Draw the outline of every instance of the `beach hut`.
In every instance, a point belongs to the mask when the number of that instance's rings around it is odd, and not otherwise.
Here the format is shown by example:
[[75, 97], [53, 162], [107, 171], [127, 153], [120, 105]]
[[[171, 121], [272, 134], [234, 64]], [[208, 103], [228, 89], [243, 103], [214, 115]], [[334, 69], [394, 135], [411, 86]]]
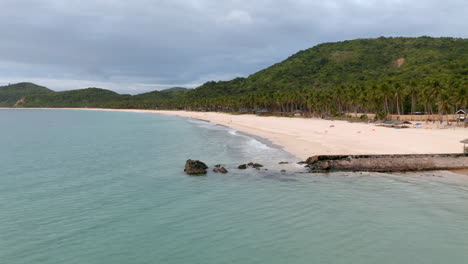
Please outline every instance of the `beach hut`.
[[467, 155], [468, 155], [468, 147], [466, 146], [468, 143], [468, 139], [466, 139], [459, 142], [463, 143], [463, 153]]
[[457, 115], [457, 121], [465, 121], [467, 119], [468, 109], [460, 109], [454, 114]]
[[302, 115], [303, 111], [301, 110], [295, 110], [294, 112], [294, 116], [298, 117]]

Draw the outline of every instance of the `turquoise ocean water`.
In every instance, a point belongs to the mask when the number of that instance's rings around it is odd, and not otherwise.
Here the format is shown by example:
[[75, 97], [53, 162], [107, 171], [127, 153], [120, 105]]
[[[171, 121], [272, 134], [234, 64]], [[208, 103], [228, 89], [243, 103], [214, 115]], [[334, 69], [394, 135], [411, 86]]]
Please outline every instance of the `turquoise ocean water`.
[[[89, 264], [150, 263], [198, 263], [202, 264], [251, 263], [468, 263], [468, 185], [447, 183], [392, 175], [361, 173], [303, 174], [301, 167], [293, 165], [279, 166], [278, 161], [296, 159], [264, 142], [223, 127], [200, 121], [152, 114], [66, 110], [0, 110], [0, 264], [39, 263], [85, 263]], [[206, 176], [192, 177], [182, 173], [187, 158], [200, 159], [211, 165], [222, 162], [231, 172], [225, 175], [211, 173]], [[269, 171], [237, 170], [235, 166], [250, 161], [262, 162]], [[285, 167], [287, 173], [278, 173]]]

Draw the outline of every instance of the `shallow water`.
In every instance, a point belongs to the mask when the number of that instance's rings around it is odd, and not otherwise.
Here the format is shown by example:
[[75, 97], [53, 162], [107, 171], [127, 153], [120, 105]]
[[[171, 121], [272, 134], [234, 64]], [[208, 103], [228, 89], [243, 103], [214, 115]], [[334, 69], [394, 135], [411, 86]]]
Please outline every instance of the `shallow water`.
[[[278, 161], [295, 159], [290, 155], [253, 138], [223, 127], [204, 122], [152, 114], [66, 110], [0, 110], [0, 263], [276, 263], [468, 263], [468, 185], [394, 175], [361, 173], [302, 174], [302, 168], [294, 165], [277, 165]], [[206, 176], [192, 177], [183, 174], [183, 166], [187, 158], [201, 159], [211, 165], [222, 162], [231, 171], [227, 175], [210, 173]], [[267, 166], [268, 171], [236, 170], [236, 165], [254, 160]], [[278, 173], [285, 167], [287, 173]]]

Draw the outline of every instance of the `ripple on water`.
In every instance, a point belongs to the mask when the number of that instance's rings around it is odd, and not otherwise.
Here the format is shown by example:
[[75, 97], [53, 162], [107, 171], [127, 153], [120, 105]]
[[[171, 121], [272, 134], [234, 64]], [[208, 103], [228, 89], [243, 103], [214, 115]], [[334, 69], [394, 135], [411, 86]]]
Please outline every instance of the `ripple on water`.
[[[265, 263], [463, 263], [468, 259], [468, 186], [463, 183], [440, 181], [434, 176], [361, 173], [300, 174], [301, 167], [294, 164], [278, 165], [278, 161], [293, 161], [291, 156], [259, 139], [205, 122], [188, 122], [183, 118], [127, 113], [52, 110], [36, 111], [2, 111], [0, 115], [0, 147], [0, 209], [0, 258], [2, 263]], [[182, 167], [187, 158], [196, 158], [211, 164], [222, 163], [231, 171], [227, 175], [211, 173], [202, 177], [190, 177], [183, 174]], [[237, 170], [237, 164], [253, 161], [264, 164], [269, 170]], [[16, 138], [28, 139], [11, 141]]]

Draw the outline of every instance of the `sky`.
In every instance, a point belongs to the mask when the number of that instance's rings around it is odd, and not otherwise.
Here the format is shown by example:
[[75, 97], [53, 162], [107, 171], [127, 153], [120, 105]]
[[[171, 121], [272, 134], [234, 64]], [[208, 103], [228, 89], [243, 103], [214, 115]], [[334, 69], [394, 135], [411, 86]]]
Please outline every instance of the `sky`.
[[468, 0], [249, 0], [34, 0], [0, 0], [0, 85], [27, 81], [46, 86], [57, 91], [93, 87], [109, 89], [117, 92], [134, 94], [177, 86], [192, 88], [200, 85], [207, 81], [229, 80], [239, 76], [245, 77], [285, 59], [295, 53], [321, 43], [384, 36], [431, 36], [468, 37]]

